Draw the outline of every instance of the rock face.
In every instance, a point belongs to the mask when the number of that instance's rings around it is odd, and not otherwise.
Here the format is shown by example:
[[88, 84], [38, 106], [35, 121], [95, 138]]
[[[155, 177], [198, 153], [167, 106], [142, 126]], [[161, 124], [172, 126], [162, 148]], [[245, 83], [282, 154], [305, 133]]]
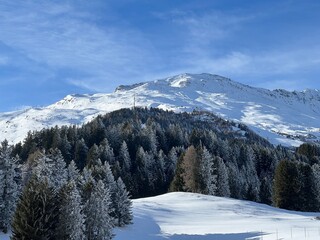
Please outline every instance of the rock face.
[[28, 131], [39, 130], [48, 127], [75, 124], [81, 124], [89, 121], [98, 115], [116, 110], [135, 106], [148, 107], [155, 107], [167, 110], [172, 110], [177, 112], [199, 110], [213, 112], [225, 118], [241, 122], [248, 125], [253, 130], [273, 143], [292, 146], [300, 144], [305, 141], [320, 141], [320, 92], [316, 90], [306, 90], [302, 92], [291, 92], [284, 90], [277, 90], [271, 91], [266, 89], [256, 88], [241, 84], [220, 76], [208, 74], [182, 74], [170, 78], [135, 84], [128, 86], [120, 86], [112, 93], [102, 93], [90, 95], [69, 95], [60, 101], [46, 107], [38, 108], [31, 108], [14, 112], [0, 113], [0, 140], [6, 139], [13, 144], [23, 140]]

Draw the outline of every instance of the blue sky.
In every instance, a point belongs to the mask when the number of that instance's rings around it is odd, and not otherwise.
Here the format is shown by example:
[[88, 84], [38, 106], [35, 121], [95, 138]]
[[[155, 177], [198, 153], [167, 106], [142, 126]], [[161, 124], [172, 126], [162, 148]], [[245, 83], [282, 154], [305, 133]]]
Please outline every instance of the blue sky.
[[77, 93], [111, 92], [118, 85], [157, 79], [185, 72], [192, 73], [208, 72], [221, 75], [246, 84], [273, 89], [280, 88], [301, 90], [307, 88], [320, 88], [320, 14], [320, 1], [311, 1], [207, 0], [60, 0], [0, 0], [0, 112], [8, 111], [30, 106], [42, 106], [55, 102], [68, 94]]

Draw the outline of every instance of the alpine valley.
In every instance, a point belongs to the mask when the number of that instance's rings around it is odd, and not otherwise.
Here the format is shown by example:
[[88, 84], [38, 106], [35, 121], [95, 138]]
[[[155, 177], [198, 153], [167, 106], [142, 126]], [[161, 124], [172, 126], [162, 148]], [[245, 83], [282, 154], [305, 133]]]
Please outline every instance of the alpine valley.
[[126, 86], [120, 86], [112, 93], [80, 94], [69, 95], [54, 104], [44, 107], [39, 107], [4, 113], [0, 113], [0, 140], [6, 139], [11, 143], [17, 143], [23, 140], [29, 131], [39, 130], [50, 127], [75, 124], [80, 125], [89, 121], [97, 116], [123, 108], [142, 107], [150, 107], [177, 112], [190, 112], [194, 111], [211, 112], [225, 119], [245, 124], [259, 135], [276, 145], [280, 144], [286, 146], [298, 146], [304, 142], [316, 142], [320, 140], [320, 92], [316, 90], [306, 90], [301, 92], [281, 90], [270, 90], [248, 86], [217, 75], [205, 74], [183, 74], [163, 79]]

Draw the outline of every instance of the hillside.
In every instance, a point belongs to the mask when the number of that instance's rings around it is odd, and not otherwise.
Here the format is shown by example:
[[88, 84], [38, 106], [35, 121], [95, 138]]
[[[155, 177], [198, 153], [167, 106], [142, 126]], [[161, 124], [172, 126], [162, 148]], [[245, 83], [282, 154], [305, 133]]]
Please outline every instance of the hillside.
[[40, 108], [31, 108], [19, 111], [0, 114], [0, 129], [1, 141], [5, 138], [14, 144], [23, 140], [29, 130], [40, 130], [47, 127], [75, 124], [81, 124], [89, 121], [99, 114], [102, 114], [116, 110], [135, 106], [146, 107], [155, 107], [167, 110], [172, 110], [177, 112], [199, 110], [211, 111], [225, 118], [241, 122], [249, 126], [257, 133], [275, 144], [296, 146], [305, 141], [318, 141], [320, 137], [319, 131], [320, 127], [320, 92], [316, 90], [308, 90], [301, 92], [290, 92], [283, 90], [276, 90], [272, 91], [264, 89], [250, 87], [216, 75], [206, 74], [183, 74], [170, 78], [126, 86], [119, 86], [113, 93], [105, 94], [81, 95], [69, 95], [60, 101], [49, 106]]
[[[306, 213], [282, 210], [265, 205], [251, 202], [190, 193], [175, 192], [154, 197], [133, 200], [133, 209], [134, 217], [133, 224], [123, 228], [119, 228], [115, 230], [115, 240], [125, 240], [129, 239], [136, 240], [146, 239], [151, 240], [158, 240], [162, 239], [175, 240], [234, 240], [257, 239], [269, 240], [280, 239], [284, 240], [319, 239], [319, 220], [316, 220], [317, 213]], [[9, 239], [9, 236], [0, 233], [0, 239], [3, 240]]]
[[164, 195], [148, 198], [133, 200], [134, 224], [122, 229], [116, 229], [116, 240], [138, 239], [159, 240], [157, 239], [184, 240], [233, 240], [256, 239], [272, 240], [277, 239], [292, 239], [296, 240], [307, 239], [319, 239], [319, 221], [315, 219], [316, 213], [305, 213], [282, 210], [265, 205], [251, 202], [189, 193], [170, 193]]

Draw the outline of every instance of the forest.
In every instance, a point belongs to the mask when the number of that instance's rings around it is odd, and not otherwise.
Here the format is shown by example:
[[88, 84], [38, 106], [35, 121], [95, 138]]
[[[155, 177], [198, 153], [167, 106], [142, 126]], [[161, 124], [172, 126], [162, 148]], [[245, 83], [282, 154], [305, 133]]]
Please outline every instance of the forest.
[[[196, 110], [192, 113], [176, 113], [150, 108], [135, 108], [133, 109], [122, 109], [96, 118], [90, 122], [81, 126], [61, 126], [28, 133], [24, 142], [11, 146], [4, 140], [0, 148], [0, 229], [5, 232], [11, 229], [14, 239], [23, 239], [24, 234], [39, 234], [50, 239], [112, 239], [112, 227], [130, 225], [132, 218], [130, 198], [137, 198], [156, 195], [172, 191], [186, 191], [254, 201], [292, 210], [307, 211], [320, 211], [320, 147], [313, 143], [306, 143], [295, 149], [272, 145], [266, 140], [257, 135], [243, 124], [225, 120], [211, 113]], [[30, 221], [26, 230], [24, 221]], [[56, 235], [63, 232], [64, 236]]]

